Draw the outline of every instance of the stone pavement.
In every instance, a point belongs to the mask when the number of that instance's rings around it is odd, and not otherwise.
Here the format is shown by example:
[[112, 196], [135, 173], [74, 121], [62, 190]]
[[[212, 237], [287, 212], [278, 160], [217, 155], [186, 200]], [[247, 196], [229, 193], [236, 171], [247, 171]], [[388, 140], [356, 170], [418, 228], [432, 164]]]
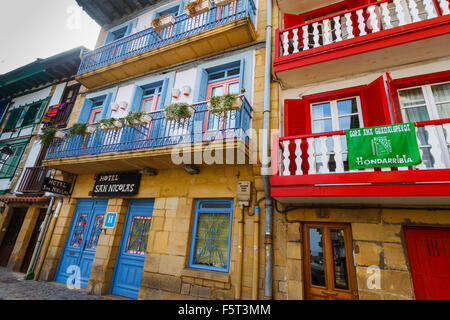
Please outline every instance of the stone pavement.
[[49, 282], [28, 280], [24, 280], [24, 274], [9, 272], [4, 268], [0, 268], [0, 300], [105, 300], [102, 297], [88, 294], [81, 291], [68, 289], [65, 285], [61, 285]]

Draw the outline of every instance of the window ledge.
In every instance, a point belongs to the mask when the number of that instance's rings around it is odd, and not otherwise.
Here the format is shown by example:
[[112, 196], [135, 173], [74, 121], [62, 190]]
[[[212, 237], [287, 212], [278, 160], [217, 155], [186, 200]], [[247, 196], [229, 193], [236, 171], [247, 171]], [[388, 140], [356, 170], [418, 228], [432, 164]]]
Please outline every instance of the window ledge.
[[229, 283], [230, 279], [230, 277], [229, 273], [225, 273], [214, 271], [202, 270], [198, 269], [186, 268], [183, 270], [181, 275], [187, 277], [200, 278], [204, 280], [216, 281], [217, 282]]

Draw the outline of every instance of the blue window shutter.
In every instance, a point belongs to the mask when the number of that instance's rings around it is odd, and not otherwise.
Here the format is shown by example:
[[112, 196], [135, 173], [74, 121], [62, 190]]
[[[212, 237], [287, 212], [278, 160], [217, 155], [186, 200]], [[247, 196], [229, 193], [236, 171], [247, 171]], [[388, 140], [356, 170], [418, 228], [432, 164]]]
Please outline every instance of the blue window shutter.
[[132, 98], [132, 102], [130, 107], [129, 110], [131, 112], [135, 112], [140, 111], [141, 104], [143, 96], [143, 89], [139, 86], [135, 86], [135, 90]]
[[133, 29], [137, 24], [137, 19], [136, 19], [132, 21], [128, 24], [126, 34], [125, 32], [125, 36], [127, 36], [131, 34]]
[[245, 72], [245, 59], [241, 59], [240, 64], [240, 79], [239, 88], [240, 90], [244, 88], [245, 82], [244, 84]]
[[103, 103], [102, 119], [105, 119], [110, 117], [111, 113], [111, 106], [110, 108], [111, 103], [112, 93], [108, 93]]
[[204, 69], [202, 69], [200, 73], [200, 79], [198, 79], [198, 80], [194, 97], [194, 102], [199, 102], [206, 101], [207, 90], [208, 82], [208, 72]]
[[105, 45], [115, 40], [115, 36], [112, 32], [108, 32], [107, 36], [105, 40], [105, 44], [104, 42]]
[[162, 85], [161, 94], [159, 102], [158, 110], [162, 110], [164, 108], [167, 97], [168, 86], [169, 78], [165, 78]]
[[93, 105], [93, 101], [90, 99], [85, 99], [82, 106], [79, 117], [77, 122], [80, 123], [85, 123], [89, 122], [89, 119], [90, 115]]

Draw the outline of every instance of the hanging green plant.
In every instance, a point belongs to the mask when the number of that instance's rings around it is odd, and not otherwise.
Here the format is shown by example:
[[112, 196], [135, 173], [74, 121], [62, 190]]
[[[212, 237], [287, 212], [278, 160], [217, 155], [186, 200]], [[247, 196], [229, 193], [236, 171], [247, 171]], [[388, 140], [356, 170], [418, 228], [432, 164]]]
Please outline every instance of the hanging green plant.
[[69, 130], [69, 136], [74, 136], [87, 134], [86, 133], [88, 125], [87, 123], [75, 123]]
[[151, 116], [144, 112], [129, 112], [129, 113], [124, 119], [126, 125], [130, 127], [136, 126], [138, 125], [142, 125], [150, 122], [151, 118]]
[[227, 95], [219, 96], [211, 97], [211, 98], [208, 104], [208, 110], [211, 114], [218, 115], [218, 116], [222, 115], [226, 112], [240, 109], [242, 102], [238, 94], [225, 94]]
[[164, 110], [166, 120], [171, 121], [175, 121], [180, 122], [184, 119], [189, 118], [191, 117], [193, 112], [189, 104], [185, 103], [175, 103], [165, 107]]
[[50, 146], [51, 142], [53, 141], [58, 130], [57, 128], [52, 127], [49, 127], [45, 128], [39, 138], [43, 146], [44, 145], [46, 147]]
[[100, 130], [108, 130], [115, 129], [114, 122], [117, 119], [111, 118], [109, 119], [102, 119], [97, 122], [97, 128]]

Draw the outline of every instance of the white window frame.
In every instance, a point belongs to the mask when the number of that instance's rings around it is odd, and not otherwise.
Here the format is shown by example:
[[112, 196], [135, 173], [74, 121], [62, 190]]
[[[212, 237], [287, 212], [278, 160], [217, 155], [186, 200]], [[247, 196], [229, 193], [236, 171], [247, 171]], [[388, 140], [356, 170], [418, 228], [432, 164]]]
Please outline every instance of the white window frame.
[[[426, 109], [431, 120], [437, 120], [441, 119], [439, 116], [438, 111], [432, 89], [433, 86], [436, 86], [450, 83], [449, 81], [434, 83], [430, 84], [410, 87], [398, 90], [399, 98], [400, 109], [402, 114], [403, 121], [407, 121], [404, 111], [406, 109], [418, 107], [416, 106], [406, 107], [402, 106], [400, 95], [401, 92], [420, 88], [424, 97]], [[444, 102], [439, 102], [440, 104]]]
[[[344, 130], [339, 128], [339, 118], [342, 117], [358, 114], [359, 124], [360, 122], [360, 128], [364, 128], [364, 123], [363, 121], [361, 105], [360, 96], [353, 96], [349, 97], [337, 99], [319, 102], [310, 104], [311, 127], [314, 132], [314, 121], [332, 119], [332, 131], [337, 131]], [[340, 101], [350, 100], [352, 99], [356, 99], [357, 106], [358, 112], [349, 114], [341, 115], [338, 114], [338, 110], [337, 103]], [[330, 105], [331, 117], [327, 117], [315, 119], [313, 117], [313, 107], [317, 105], [325, 104], [327, 103], [331, 104]]]

